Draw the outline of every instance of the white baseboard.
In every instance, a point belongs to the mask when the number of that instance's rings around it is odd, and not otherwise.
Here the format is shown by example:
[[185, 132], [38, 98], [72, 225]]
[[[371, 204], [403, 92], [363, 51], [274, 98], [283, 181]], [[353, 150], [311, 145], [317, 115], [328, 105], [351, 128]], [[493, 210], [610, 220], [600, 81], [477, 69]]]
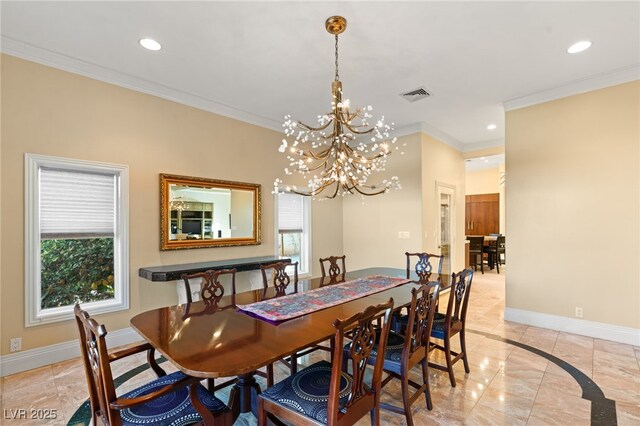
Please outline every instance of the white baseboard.
[[504, 316], [505, 320], [528, 325], [581, 335], [623, 343], [638, 346], [640, 346], [640, 329], [636, 328], [614, 325], [548, 314], [518, 309], [505, 307]]
[[[80, 356], [79, 344], [79, 340], [73, 340], [39, 348], [19, 352], [3, 356], [0, 356], [0, 377], [2, 377], [40, 367], [78, 357]], [[108, 347], [113, 348], [143, 340], [132, 328], [126, 328], [108, 333], [106, 338]]]

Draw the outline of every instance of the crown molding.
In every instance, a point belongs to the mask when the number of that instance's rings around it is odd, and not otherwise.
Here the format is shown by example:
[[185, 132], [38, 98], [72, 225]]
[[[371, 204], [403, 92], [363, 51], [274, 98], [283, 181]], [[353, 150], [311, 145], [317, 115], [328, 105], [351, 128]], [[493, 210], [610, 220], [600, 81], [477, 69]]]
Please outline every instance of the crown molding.
[[588, 92], [640, 79], [640, 64], [637, 63], [632, 65], [614, 70], [610, 72], [593, 75], [564, 85], [519, 97], [504, 101], [503, 105], [505, 112], [514, 110], [558, 99], [570, 96]]
[[271, 119], [210, 100], [206, 98], [143, 79], [102, 66], [35, 46], [3, 35], [0, 39], [0, 52], [23, 59], [126, 88], [196, 108], [282, 133], [281, 123]]
[[505, 142], [504, 138], [497, 138], [499, 139], [494, 139], [466, 144], [464, 144], [462, 151], [467, 152], [475, 151], [484, 149], [497, 147], [504, 146]]
[[394, 136], [399, 137], [417, 133], [425, 133], [441, 142], [454, 148], [459, 151], [463, 151], [464, 144], [446, 133], [424, 122], [419, 122], [404, 126], [403, 126], [395, 130]]

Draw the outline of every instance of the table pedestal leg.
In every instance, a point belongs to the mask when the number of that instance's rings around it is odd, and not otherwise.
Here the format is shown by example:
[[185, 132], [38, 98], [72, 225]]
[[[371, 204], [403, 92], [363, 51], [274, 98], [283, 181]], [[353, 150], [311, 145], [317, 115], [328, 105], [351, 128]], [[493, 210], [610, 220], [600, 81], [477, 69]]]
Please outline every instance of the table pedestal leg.
[[234, 422], [237, 419], [240, 413], [252, 412], [257, 418], [258, 410], [258, 406], [257, 402], [258, 396], [261, 392], [261, 388], [256, 381], [253, 372], [242, 375], [238, 376], [238, 380], [231, 390], [229, 401], [229, 405], [232, 410]]

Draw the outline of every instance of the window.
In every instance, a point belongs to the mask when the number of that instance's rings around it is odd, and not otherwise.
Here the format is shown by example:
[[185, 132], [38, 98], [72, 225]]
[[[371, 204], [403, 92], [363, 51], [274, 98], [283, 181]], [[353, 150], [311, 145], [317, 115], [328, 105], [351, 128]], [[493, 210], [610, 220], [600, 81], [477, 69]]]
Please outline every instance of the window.
[[289, 193], [276, 195], [277, 204], [276, 243], [276, 253], [281, 256], [291, 257], [292, 262], [299, 262], [299, 274], [310, 274], [311, 270], [309, 262], [310, 256], [310, 222], [310, 198], [295, 194]]
[[84, 161], [25, 154], [25, 324], [30, 326], [73, 318], [73, 306], [77, 300], [94, 314], [128, 309], [128, 232], [127, 227], [128, 167]]

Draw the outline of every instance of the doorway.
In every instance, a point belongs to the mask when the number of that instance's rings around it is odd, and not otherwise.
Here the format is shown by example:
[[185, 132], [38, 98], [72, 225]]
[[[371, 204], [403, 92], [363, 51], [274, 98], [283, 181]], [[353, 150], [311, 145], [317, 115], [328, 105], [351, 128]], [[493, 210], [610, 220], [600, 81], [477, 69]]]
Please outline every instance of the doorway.
[[436, 196], [438, 212], [437, 244], [441, 254], [444, 257], [443, 262], [442, 273], [443, 277], [447, 277], [451, 275], [452, 269], [452, 265], [454, 265], [455, 229], [455, 186], [440, 182], [436, 182]]

